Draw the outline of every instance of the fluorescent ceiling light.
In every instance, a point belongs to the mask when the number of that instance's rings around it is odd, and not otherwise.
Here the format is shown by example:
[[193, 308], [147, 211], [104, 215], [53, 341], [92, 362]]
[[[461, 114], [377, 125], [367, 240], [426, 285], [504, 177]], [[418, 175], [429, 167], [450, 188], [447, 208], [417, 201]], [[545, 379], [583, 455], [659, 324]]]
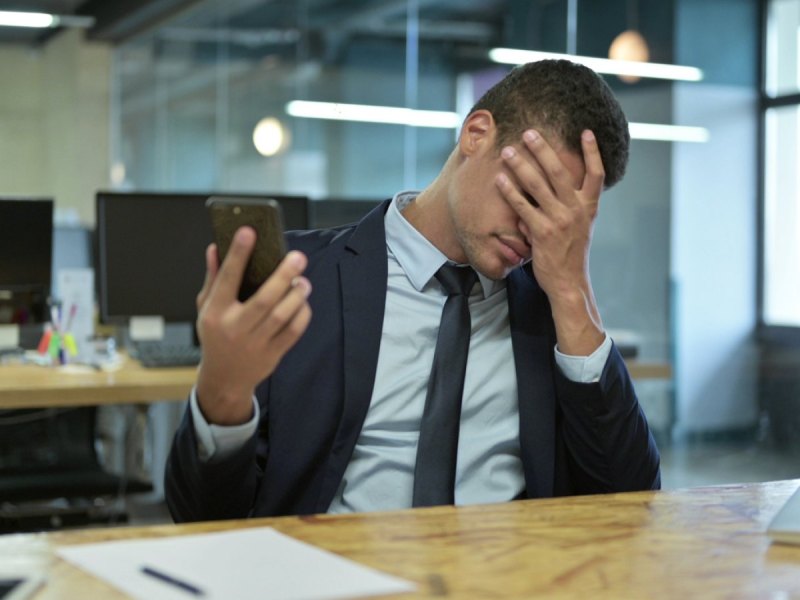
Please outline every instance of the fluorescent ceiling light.
[[47, 28], [57, 26], [57, 18], [53, 15], [45, 13], [8, 11], [0, 11], [0, 26], [24, 27], [35, 28]]
[[706, 128], [685, 126], [641, 123], [629, 122], [629, 131], [632, 139], [663, 141], [686, 142], [693, 142], [700, 143], [707, 142], [710, 138], [710, 133]]
[[91, 16], [73, 15], [57, 15], [45, 13], [28, 12], [6, 11], [0, 10], [0, 26], [39, 28], [73, 27], [76, 28], [88, 28], [94, 26], [95, 18]]
[[[395, 107], [294, 100], [286, 104], [286, 113], [294, 117], [311, 118], [357, 122], [362, 122], [455, 129], [460, 127], [462, 119], [456, 112], [442, 111], [429, 111]], [[638, 123], [629, 123], [629, 130], [632, 139], [685, 142], [707, 142], [710, 136], [707, 129], [699, 127]]]
[[504, 48], [495, 48], [489, 51], [489, 58], [497, 63], [517, 65], [547, 59], [564, 59], [584, 65], [599, 73], [622, 76], [643, 77], [687, 81], [699, 81], [703, 79], [703, 73], [701, 69], [693, 67], [646, 62], [615, 60], [575, 55]]
[[446, 128], [454, 129], [459, 127], [461, 123], [461, 118], [456, 112], [421, 110], [398, 107], [378, 106], [294, 100], [286, 104], [286, 114], [297, 117], [403, 125], [419, 127]]

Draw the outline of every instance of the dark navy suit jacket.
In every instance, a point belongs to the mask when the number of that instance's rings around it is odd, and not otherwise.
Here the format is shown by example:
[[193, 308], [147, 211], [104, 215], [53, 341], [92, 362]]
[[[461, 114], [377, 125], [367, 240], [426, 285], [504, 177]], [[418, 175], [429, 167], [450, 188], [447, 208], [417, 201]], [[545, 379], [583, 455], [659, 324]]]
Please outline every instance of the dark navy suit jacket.
[[[232, 456], [222, 460], [200, 461], [191, 413], [188, 409], [175, 437], [166, 470], [166, 500], [175, 521], [203, 520], [326, 512], [337, 491], [367, 414], [375, 378], [387, 288], [387, 255], [383, 216], [389, 203], [382, 204], [365, 217], [359, 224], [333, 229], [288, 234], [289, 245], [306, 253], [310, 261], [306, 273], [314, 288], [309, 300], [313, 313], [310, 327], [269, 379], [261, 383], [255, 392], [262, 411], [258, 434]], [[555, 333], [548, 301], [528, 268], [518, 268], [507, 279], [511, 335], [518, 381], [521, 449], [528, 498], [659, 488], [660, 484], [659, 455], [635, 395], [628, 372], [616, 348], [612, 348], [599, 383], [584, 384], [572, 382], [562, 375], [554, 360]]]

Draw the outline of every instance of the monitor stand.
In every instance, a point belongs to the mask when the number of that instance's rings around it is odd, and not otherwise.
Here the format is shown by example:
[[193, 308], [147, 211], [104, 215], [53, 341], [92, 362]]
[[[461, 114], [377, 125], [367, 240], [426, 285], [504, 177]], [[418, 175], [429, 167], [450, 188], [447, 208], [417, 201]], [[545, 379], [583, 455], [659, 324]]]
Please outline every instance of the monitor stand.
[[0, 350], [14, 349], [20, 347], [20, 326], [16, 324], [6, 324], [4, 325], [0, 325]]
[[129, 325], [126, 329], [123, 342], [125, 346], [129, 347], [139, 342], [160, 342], [171, 345], [199, 345], [194, 323], [187, 322], [167, 323], [159, 316], [160, 324], [146, 321], [154, 317], [144, 317], [144, 322], [140, 321], [143, 317], [135, 317], [130, 320]]
[[135, 316], [130, 318], [128, 330], [129, 337], [132, 342], [149, 341], [160, 341], [164, 339], [165, 333], [165, 322], [162, 316]]
[[0, 325], [0, 353], [6, 354], [26, 350], [36, 350], [43, 334], [44, 327], [41, 323], [21, 324], [6, 324]]

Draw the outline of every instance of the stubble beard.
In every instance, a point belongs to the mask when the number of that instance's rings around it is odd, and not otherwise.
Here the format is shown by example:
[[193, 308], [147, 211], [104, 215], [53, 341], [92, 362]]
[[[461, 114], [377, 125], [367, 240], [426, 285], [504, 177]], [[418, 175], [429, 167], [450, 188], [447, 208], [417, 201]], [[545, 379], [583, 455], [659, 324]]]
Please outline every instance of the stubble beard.
[[489, 248], [490, 242], [494, 239], [494, 235], [479, 236], [473, 233], [462, 230], [458, 230], [458, 238], [460, 245], [468, 263], [477, 271], [483, 275], [491, 279], [496, 280], [504, 279], [515, 267], [508, 266], [498, 257], [493, 254]]

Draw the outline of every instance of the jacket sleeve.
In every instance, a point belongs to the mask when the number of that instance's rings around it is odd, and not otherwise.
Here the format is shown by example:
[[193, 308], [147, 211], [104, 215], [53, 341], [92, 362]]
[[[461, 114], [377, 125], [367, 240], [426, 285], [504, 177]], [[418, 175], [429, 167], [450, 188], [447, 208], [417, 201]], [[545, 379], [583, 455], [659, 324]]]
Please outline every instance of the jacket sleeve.
[[658, 450], [638, 401], [630, 376], [617, 348], [613, 345], [599, 381], [595, 383], [577, 383], [568, 379], [556, 368], [555, 381], [559, 407], [557, 461], [561, 462], [556, 471], [565, 481], [557, 481], [556, 493], [584, 494], [656, 489], [660, 488], [660, 459]]
[[181, 423], [176, 432], [167, 462], [165, 473], [165, 492], [166, 502], [173, 519], [177, 522], [247, 518], [250, 514], [261, 476], [258, 455], [266, 452], [266, 444], [260, 441], [261, 426], [265, 423], [266, 411], [262, 404], [259, 431], [247, 441], [243, 447], [222, 459], [203, 460], [198, 454], [198, 444], [191, 412], [188, 407]]

